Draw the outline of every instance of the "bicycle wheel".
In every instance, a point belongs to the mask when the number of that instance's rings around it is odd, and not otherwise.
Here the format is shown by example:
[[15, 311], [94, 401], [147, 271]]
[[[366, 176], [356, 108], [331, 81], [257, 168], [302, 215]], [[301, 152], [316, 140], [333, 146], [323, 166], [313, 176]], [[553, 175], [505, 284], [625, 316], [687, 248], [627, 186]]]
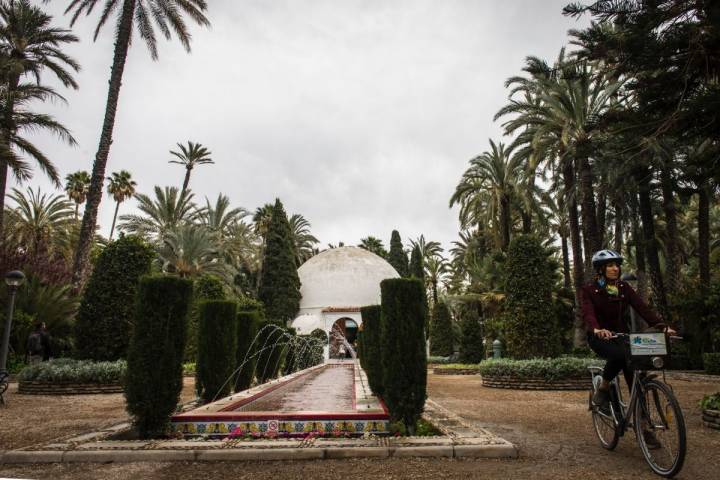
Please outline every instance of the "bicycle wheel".
[[592, 404], [592, 396], [598, 383], [594, 378], [595, 387], [590, 390], [590, 403], [592, 414], [593, 425], [598, 438], [603, 448], [610, 450], [612, 450], [617, 446], [619, 439], [614, 413], [615, 413], [614, 402], [611, 401], [611, 414], [608, 415], [600, 411], [598, 407]]
[[[638, 399], [634, 414], [634, 422], [637, 441], [646, 460], [656, 474], [666, 477], [672, 477], [680, 471], [684, 462], [686, 451], [686, 433], [684, 419], [681, 409], [674, 395], [668, 386], [655, 380], [648, 380], [643, 383], [643, 391]], [[651, 449], [646, 438], [646, 431], [654, 435], [660, 445]]]

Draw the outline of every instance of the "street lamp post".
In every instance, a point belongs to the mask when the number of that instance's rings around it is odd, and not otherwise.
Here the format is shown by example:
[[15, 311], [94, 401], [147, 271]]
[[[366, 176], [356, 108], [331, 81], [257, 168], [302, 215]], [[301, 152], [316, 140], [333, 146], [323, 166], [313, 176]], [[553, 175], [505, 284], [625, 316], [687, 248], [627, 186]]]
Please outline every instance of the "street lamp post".
[[20, 271], [12, 271], [6, 274], [5, 279], [8, 286], [9, 294], [8, 308], [4, 328], [2, 342], [0, 345], [0, 403], [2, 400], [2, 395], [7, 388], [8, 381], [7, 362], [10, 335], [14, 310], [14, 306], [17, 289], [21, 286], [25, 279], [25, 275]]

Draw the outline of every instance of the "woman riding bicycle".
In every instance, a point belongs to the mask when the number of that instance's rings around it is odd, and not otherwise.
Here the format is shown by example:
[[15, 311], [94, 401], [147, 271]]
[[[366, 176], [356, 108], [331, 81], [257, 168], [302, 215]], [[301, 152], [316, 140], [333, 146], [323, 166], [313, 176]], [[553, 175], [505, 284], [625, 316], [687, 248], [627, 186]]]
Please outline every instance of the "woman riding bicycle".
[[[602, 376], [603, 380], [593, 397], [592, 402], [603, 410], [608, 410], [610, 383], [622, 370], [629, 388], [632, 388], [633, 370], [627, 363], [624, 343], [612, 337], [614, 332], [630, 333], [624, 315], [630, 305], [651, 327], [662, 322], [629, 284], [620, 280], [623, 257], [612, 250], [600, 250], [593, 255], [592, 264], [596, 273], [595, 281], [582, 287], [581, 296], [583, 317], [588, 330], [587, 337], [590, 348], [599, 356], [607, 360]], [[677, 334], [671, 327], [664, 330], [671, 335]]]

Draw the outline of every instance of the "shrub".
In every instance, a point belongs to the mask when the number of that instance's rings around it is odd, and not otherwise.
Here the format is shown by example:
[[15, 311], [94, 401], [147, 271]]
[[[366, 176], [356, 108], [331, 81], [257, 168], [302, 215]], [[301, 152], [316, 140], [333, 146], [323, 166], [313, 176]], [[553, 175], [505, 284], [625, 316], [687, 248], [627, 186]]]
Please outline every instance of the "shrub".
[[270, 320], [262, 320], [258, 327], [258, 335], [257, 344], [258, 352], [257, 356], [256, 375], [259, 383], [264, 383], [277, 376], [286, 352], [287, 333], [280, 322], [274, 322]]
[[443, 302], [439, 302], [434, 307], [432, 313], [430, 340], [430, 354], [434, 356], [448, 356], [452, 355], [453, 351], [452, 318], [447, 304]]
[[707, 374], [720, 375], [720, 353], [705, 353], [703, 356], [704, 369]]
[[123, 236], [108, 245], [100, 255], [85, 289], [76, 320], [75, 331], [76, 356], [81, 359], [104, 360], [115, 360], [126, 356], [129, 342], [132, 332], [134, 310], [138, 281], [141, 276], [150, 272], [154, 251], [141, 239], [134, 236]]
[[282, 203], [277, 199], [272, 210], [272, 215], [266, 236], [266, 246], [263, 259], [258, 295], [264, 306], [266, 315], [271, 320], [283, 324], [294, 319], [299, 307], [300, 297], [300, 282], [297, 272], [295, 245], [289, 223]]
[[424, 328], [424, 287], [418, 279], [386, 279], [381, 282], [381, 352], [384, 391], [383, 398], [389, 410], [391, 420], [403, 422], [408, 430], [412, 434], [423, 410], [426, 397], [427, 364]]
[[210, 402], [219, 397], [227, 396], [230, 392], [232, 385], [231, 378], [236, 357], [237, 331], [237, 306], [235, 302], [223, 300], [206, 300], [199, 303], [198, 350], [196, 385], [196, 390], [199, 396], [206, 402]]
[[399, 233], [396, 229], [391, 232], [390, 248], [387, 260], [395, 269], [401, 277], [407, 277], [409, 274], [409, 268], [408, 259], [403, 247], [401, 238]]
[[134, 417], [134, 423], [141, 437], [146, 438], [162, 435], [165, 431], [170, 416], [175, 410], [182, 389], [183, 357], [186, 338], [187, 317], [192, 296], [192, 281], [170, 276], [145, 276], [140, 281], [137, 296], [134, 331], [128, 350], [128, 370], [125, 391], [128, 412]]
[[484, 357], [483, 334], [483, 330], [480, 321], [481, 308], [479, 302], [475, 301], [470, 301], [463, 304], [460, 310], [460, 331], [459, 354], [459, 361], [463, 363], [478, 363], [482, 361]]
[[519, 235], [512, 240], [509, 247], [506, 264], [505, 307], [505, 343], [508, 354], [515, 358], [554, 357], [561, 352], [562, 331], [559, 327], [553, 311], [552, 283], [549, 279], [553, 273], [553, 266], [548, 258], [548, 253], [537, 238], [531, 235]]
[[519, 379], [528, 379], [539, 378], [552, 381], [585, 376], [589, 375], [588, 366], [601, 366], [605, 363], [601, 360], [589, 358], [560, 357], [551, 359], [511, 360], [513, 359], [489, 359], [482, 362], [479, 366], [479, 374], [490, 376], [507, 376]]
[[707, 395], [701, 400], [700, 405], [701, 408], [707, 410], [720, 410], [720, 392], [711, 395]]
[[199, 304], [203, 301], [208, 300], [221, 300], [225, 298], [225, 294], [223, 282], [220, 278], [214, 275], [206, 274], [196, 279], [194, 283], [194, 296], [191, 311], [188, 320], [187, 338], [184, 358], [185, 362], [193, 362], [197, 361], [198, 347]]
[[193, 376], [193, 378], [196, 374], [196, 363], [194, 362], [187, 362], [183, 363], [183, 376]]
[[361, 314], [363, 330], [363, 351], [365, 358], [365, 370], [371, 390], [377, 396], [382, 396], [384, 392], [383, 383], [382, 351], [380, 342], [381, 336], [381, 306], [379, 305], [361, 307]]
[[443, 365], [451, 363], [450, 356], [429, 356], [427, 359], [428, 364], [434, 364]]
[[63, 359], [55, 359], [50, 361], [28, 366], [21, 371], [18, 377], [21, 381], [33, 381], [51, 383], [85, 383], [108, 384], [117, 384], [123, 382], [127, 369], [127, 364], [123, 359], [112, 362], [96, 362], [85, 360]]
[[258, 331], [258, 326], [261, 320], [260, 312], [257, 310], [246, 310], [244, 311], [239, 311], [237, 317], [237, 330], [236, 337], [237, 341], [235, 365], [235, 391], [241, 391], [250, 388], [254, 376], [257, 359], [255, 354], [259, 349], [258, 342], [253, 343]]

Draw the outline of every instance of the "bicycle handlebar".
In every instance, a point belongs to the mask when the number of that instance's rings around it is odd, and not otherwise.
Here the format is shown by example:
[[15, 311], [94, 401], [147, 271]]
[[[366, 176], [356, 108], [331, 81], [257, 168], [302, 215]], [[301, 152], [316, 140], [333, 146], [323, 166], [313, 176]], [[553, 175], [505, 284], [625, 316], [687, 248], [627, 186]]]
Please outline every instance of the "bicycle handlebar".
[[[625, 338], [629, 338], [630, 334], [619, 332], [613, 332], [613, 335], [608, 339]], [[676, 336], [668, 336], [669, 339], [674, 340], [684, 340], [684, 337]]]

